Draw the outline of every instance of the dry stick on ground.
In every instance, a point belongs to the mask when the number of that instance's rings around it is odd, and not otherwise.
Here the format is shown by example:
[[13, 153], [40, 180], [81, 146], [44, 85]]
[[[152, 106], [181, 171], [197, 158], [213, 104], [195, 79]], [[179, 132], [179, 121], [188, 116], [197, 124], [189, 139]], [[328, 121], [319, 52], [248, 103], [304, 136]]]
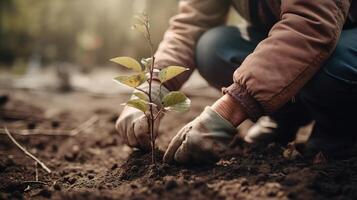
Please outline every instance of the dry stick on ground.
[[46, 172], [51, 173], [51, 171], [46, 165], [33, 155], [29, 152], [22, 146], [17, 142], [7, 129], [5, 126], [5, 132], [14, 144], [20, 149], [28, 156], [37, 162]]
[[38, 184], [47, 185], [49, 184], [42, 181], [23, 181], [22, 184]]
[[[96, 116], [91, 117], [88, 121], [86, 121], [76, 128], [75, 129], [66, 131], [67, 130], [54, 130], [38, 129], [34, 129], [14, 130], [10, 130], [13, 134], [25, 136], [36, 135], [55, 136], [74, 136], [78, 134], [84, 130], [88, 128], [98, 121], [100, 119]], [[4, 129], [0, 129], [0, 134], [6, 134], [5, 130]]]

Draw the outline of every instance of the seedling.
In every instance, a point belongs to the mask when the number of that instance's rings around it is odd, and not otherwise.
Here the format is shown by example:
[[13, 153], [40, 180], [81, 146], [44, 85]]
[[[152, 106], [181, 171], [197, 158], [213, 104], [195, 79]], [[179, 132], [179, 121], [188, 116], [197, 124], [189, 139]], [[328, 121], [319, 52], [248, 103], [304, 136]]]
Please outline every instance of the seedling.
[[[162, 86], [167, 81], [188, 70], [188, 68], [177, 66], [168, 66], [160, 70], [155, 68], [155, 62], [154, 49], [151, 37], [149, 20], [147, 14], [134, 17], [137, 22], [132, 27], [133, 29], [138, 31], [143, 34], [150, 48], [150, 57], [141, 59], [140, 63], [136, 60], [130, 57], [117, 57], [110, 60], [133, 71], [134, 73], [130, 75], [123, 75], [115, 77], [114, 80], [118, 83], [136, 89], [131, 99], [124, 104], [128, 106], [133, 107], [143, 112], [147, 119], [151, 143], [151, 151], [152, 163], [155, 164], [155, 141], [156, 139], [154, 135], [155, 122], [159, 117], [159, 116], [168, 111], [175, 111], [180, 112], [187, 111], [190, 106], [190, 101], [182, 92], [176, 91], [170, 91], [167, 95], [163, 96], [161, 92]], [[158, 77], [155, 77], [155, 82], [157, 79], [160, 83], [160, 88], [159, 97], [162, 105], [158, 105], [153, 102], [152, 89], [154, 78], [154, 72], [158, 73]], [[139, 86], [148, 83], [148, 91], [142, 90]]]

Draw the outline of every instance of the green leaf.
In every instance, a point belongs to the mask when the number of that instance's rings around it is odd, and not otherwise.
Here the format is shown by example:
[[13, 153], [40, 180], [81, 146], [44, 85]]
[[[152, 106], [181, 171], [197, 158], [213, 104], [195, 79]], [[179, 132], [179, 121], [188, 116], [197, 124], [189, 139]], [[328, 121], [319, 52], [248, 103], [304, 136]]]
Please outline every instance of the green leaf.
[[110, 59], [110, 61], [114, 62], [123, 66], [127, 68], [131, 69], [135, 71], [140, 72], [143, 70], [139, 62], [138, 62], [134, 59], [130, 57], [118, 57]]
[[149, 97], [144, 93], [139, 91], [135, 92], [132, 94], [140, 99], [145, 101], [149, 101]]
[[119, 76], [114, 78], [114, 82], [115, 81], [120, 84], [123, 84], [127, 86], [135, 88], [143, 83], [147, 80], [147, 76], [143, 73], [141, 73], [139, 74], [132, 75], [126, 76]]
[[163, 83], [171, 79], [184, 72], [185, 71], [189, 70], [188, 68], [177, 66], [168, 66], [160, 71], [159, 76], [159, 80], [160, 78], [161, 83]]
[[148, 69], [150, 69], [152, 62], [152, 57], [148, 57], [150, 58], [145, 58], [141, 59], [141, 64], [146, 68], [143, 70], [148, 71]]
[[128, 106], [133, 107], [139, 110], [140, 110], [145, 113], [147, 110], [148, 112], [149, 106], [148, 102], [145, 101], [141, 99], [132, 99], [130, 100], [125, 104]]
[[181, 92], [177, 91], [174, 91], [167, 94], [167, 95], [163, 97], [162, 103], [165, 109], [180, 112], [186, 111], [189, 109], [191, 101]]

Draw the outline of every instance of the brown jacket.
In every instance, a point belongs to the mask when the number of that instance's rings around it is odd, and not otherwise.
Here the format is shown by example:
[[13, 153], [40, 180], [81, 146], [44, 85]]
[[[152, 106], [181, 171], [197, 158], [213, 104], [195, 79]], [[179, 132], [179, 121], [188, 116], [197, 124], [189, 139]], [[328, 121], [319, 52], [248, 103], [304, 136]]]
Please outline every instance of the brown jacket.
[[[199, 38], [204, 32], [213, 27], [224, 24], [230, 6], [233, 5], [239, 13], [254, 25], [262, 26], [270, 30], [268, 37], [258, 44], [254, 52], [249, 55], [235, 72], [233, 76], [234, 83], [223, 91], [234, 97], [243, 107], [252, 120], [256, 120], [259, 116], [274, 112], [292, 98], [318, 70], [326, 59], [330, 56], [335, 47], [344, 24], [356, 18], [356, 0], [351, 7], [352, 0], [184, 0], [179, 2], [179, 13], [170, 20], [170, 25], [156, 53], [156, 61], [158, 68], [170, 65], [181, 65], [186, 66], [193, 70], [195, 66], [194, 56], [196, 43]], [[178, 89], [188, 78], [190, 74], [186, 73], [168, 83], [169, 89]]]

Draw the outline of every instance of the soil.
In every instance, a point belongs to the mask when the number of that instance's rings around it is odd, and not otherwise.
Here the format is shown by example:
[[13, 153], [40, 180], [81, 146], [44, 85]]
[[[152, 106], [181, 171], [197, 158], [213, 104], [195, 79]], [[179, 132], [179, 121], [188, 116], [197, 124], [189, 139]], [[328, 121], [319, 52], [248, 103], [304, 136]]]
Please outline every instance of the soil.
[[[61, 94], [38, 92], [0, 90], [0, 129], [5, 126], [13, 133], [22, 129], [42, 129], [38, 133], [49, 134], [63, 130], [72, 130], [93, 116], [97, 116], [99, 120], [89, 127], [74, 136], [42, 135], [24, 136], [12, 134], [18, 141], [41, 160], [52, 170], [51, 174], [46, 173], [42, 168], [38, 167], [38, 181], [36, 181], [36, 167], [34, 161], [24, 155], [4, 134], [0, 134], [0, 199], [168, 199], [353, 199], [357, 199], [357, 157], [341, 160], [322, 159], [320, 154], [318, 162], [299, 158], [291, 160], [284, 158], [283, 153], [285, 147], [273, 143], [266, 145], [255, 146], [239, 143], [234, 146], [227, 156], [214, 165], [196, 166], [166, 165], [161, 162], [162, 150], [156, 151], [157, 166], [151, 165], [151, 154], [131, 149], [122, 143], [114, 128], [115, 121], [121, 108], [117, 107], [126, 97], [102, 98], [80, 93]], [[163, 121], [158, 142], [160, 149], [165, 149], [169, 141], [181, 126], [193, 119], [203, 108], [215, 99], [191, 97], [193, 104], [191, 111], [183, 115], [170, 115]]]

